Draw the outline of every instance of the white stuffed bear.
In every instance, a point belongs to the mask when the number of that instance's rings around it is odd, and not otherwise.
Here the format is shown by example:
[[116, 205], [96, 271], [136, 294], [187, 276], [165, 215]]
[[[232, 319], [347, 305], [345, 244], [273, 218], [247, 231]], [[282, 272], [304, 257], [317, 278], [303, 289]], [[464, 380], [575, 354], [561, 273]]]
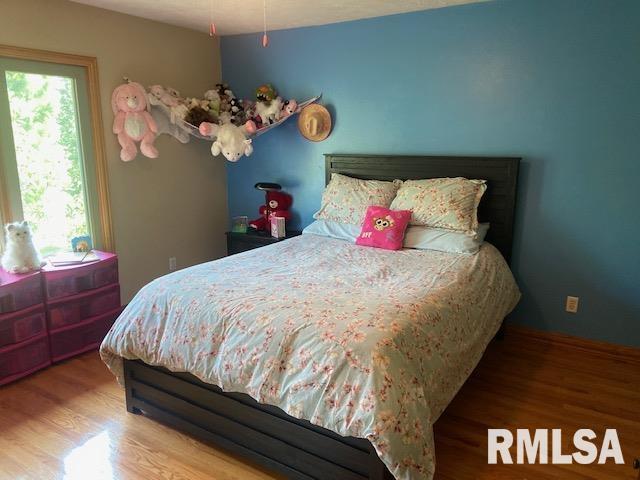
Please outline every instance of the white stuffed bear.
[[263, 126], [266, 126], [272, 123], [277, 122], [280, 118], [281, 112], [283, 108], [283, 102], [282, 98], [278, 96], [274, 99], [268, 102], [262, 101], [257, 101], [255, 105], [255, 111], [257, 116], [260, 117]]
[[170, 113], [170, 120], [173, 125], [179, 120], [184, 120], [190, 109], [184, 104], [181, 103], [171, 108]]
[[210, 105], [208, 100], [204, 99], [200, 99], [193, 97], [195, 98], [187, 98], [185, 104], [188, 110], [190, 110], [197, 107], [201, 108], [206, 111], [210, 111]]
[[2, 268], [8, 272], [13, 273], [26, 273], [31, 271], [38, 270], [46, 264], [41, 258], [33, 242], [30, 228], [27, 221], [17, 222], [7, 224], [5, 228], [6, 232], [6, 248], [1, 260]]
[[178, 91], [174, 88], [170, 87], [166, 87], [166, 90], [168, 94], [174, 98], [179, 101], [181, 101], [183, 100], [181, 96], [179, 91]]
[[239, 160], [243, 155], [249, 156], [253, 153], [252, 141], [248, 136], [256, 131], [256, 127], [254, 122], [250, 120], [241, 126], [237, 126], [231, 123], [226, 123], [221, 125], [205, 122], [200, 124], [199, 130], [202, 135], [216, 138], [212, 145], [211, 150], [213, 157], [222, 153], [228, 161], [235, 162]]
[[210, 104], [209, 100], [205, 99], [200, 99], [199, 102], [198, 106], [204, 110], [206, 111], [210, 111]]
[[154, 105], [161, 103], [169, 107], [173, 107], [179, 104], [179, 97], [172, 95], [169, 90], [173, 91], [177, 94], [178, 92], [170, 88], [166, 89], [160, 85], [153, 85], [148, 88], [150, 92], [148, 96], [151, 104]]
[[187, 97], [185, 100], [185, 104], [188, 109], [194, 108], [200, 106], [200, 100], [194, 97]]
[[[162, 85], [151, 85], [147, 96], [149, 101], [151, 117], [155, 120], [157, 128], [157, 134], [167, 134], [172, 136], [182, 143], [189, 143], [189, 133], [175, 123], [179, 120], [183, 120], [188, 111], [181, 98], [175, 96], [169, 91], [178, 92], [168, 86], [166, 90]], [[166, 115], [166, 108], [171, 112], [169, 120]]]

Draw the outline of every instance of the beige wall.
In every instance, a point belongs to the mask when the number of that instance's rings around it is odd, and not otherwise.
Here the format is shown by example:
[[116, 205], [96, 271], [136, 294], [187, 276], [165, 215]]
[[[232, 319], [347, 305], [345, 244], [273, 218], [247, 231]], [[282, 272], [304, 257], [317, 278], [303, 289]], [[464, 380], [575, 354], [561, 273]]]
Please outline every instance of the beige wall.
[[216, 258], [224, 254], [224, 231], [227, 225], [227, 203], [225, 161], [211, 157], [208, 143], [195, 139], [185, 146], [164, 134], [155, 141], [161, 156], [157, 159], [148, 159], [140, 155], [128, 164], [120, 161], [117, 139], [111, 132], [113, 116], [110, 106], [110, 96], [114, 87], [121, 83], [124, 75], [146, 86], [153, 84], [171, 85], [187, 96], [199, 96], [220, 80], [220, 56], [218, 42], [206, 34], [61, 0], [0, 0], [0, 43], [97, 57], [100, 77], [102, 109], [108, 160], [109, 181], [116, 249], [120, 259], [120, 278], [124, 303], [128, 302], [138, 289], [152, 279], [168, 272], [168, 258], [175, 255], [179, 268]]

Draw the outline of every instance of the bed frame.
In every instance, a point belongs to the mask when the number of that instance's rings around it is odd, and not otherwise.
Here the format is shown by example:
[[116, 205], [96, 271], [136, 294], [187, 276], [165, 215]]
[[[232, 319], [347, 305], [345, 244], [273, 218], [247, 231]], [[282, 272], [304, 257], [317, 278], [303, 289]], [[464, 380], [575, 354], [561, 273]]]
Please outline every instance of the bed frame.
[[[331, 431], [292, 417], [276, 407], [259, 403], [246, 394], [224, 392], [216, 386], [204, 383], [188, 373], [174, 373], [160, 367], [152, 367], [140, 361], [124, 360], [126, 403], [128, 412], [139, 414], [143, 413], [172, 427], [186, 432], [292, 479], [389, 480], [394, 479], [378, 457], [369, 441], [359, 438], [341, 436]], [[500, 250], [508, 262], [511, 256], [519, 158], [488, 157], [347, 155], [330, 154], [326, 156], [326, 182], [334, 172], [359, 178], [383, 180], [432, 178], [460, 176], [470, 178], [486, 179], [488, 187], [479, 209], [480, 220], [492, 223], [486, 239]]]

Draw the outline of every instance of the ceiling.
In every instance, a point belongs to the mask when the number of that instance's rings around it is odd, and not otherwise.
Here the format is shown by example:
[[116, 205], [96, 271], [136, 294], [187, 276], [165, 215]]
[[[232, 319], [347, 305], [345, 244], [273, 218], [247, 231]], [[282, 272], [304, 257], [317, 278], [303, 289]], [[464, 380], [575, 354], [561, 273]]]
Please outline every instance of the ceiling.
[[[71, 0], [76, 2], [205, 32], [209, 30], [210, 14], [212, 9], [217, 30], [220, 35], [228, 35], [263, 31], [263, 0]], [[487, 0], [267, 0], [267, 21], [268, 29], [273, 30], [334, 23], [347, 21], [477, 2]]]

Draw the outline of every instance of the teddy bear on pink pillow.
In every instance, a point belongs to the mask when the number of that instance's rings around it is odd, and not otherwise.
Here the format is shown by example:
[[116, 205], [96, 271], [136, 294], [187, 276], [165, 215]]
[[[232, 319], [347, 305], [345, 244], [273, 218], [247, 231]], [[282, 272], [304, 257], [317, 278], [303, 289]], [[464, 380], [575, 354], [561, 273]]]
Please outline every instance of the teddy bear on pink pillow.
[[397, 250], [402, 249], [405, 232], [411, 217], [411, 210], [391, 210], [387, 208], [379, 206], [369, 206], [367, 210], [360, 234], [357, 238], [355, 244], [363, 246], [368, 246], [391, 250]]

